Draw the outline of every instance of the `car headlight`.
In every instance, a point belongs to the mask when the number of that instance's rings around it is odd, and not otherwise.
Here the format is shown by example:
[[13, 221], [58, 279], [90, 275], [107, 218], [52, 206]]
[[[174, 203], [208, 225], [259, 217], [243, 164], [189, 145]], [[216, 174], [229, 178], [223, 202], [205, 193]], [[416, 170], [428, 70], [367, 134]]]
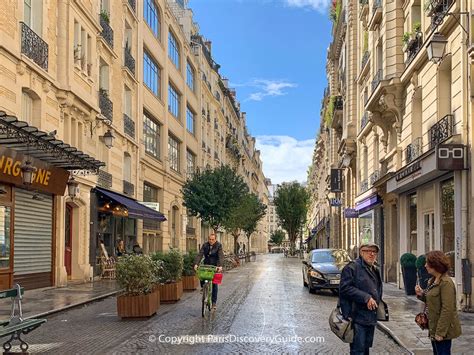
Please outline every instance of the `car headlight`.
[[310, 276], [318, 278], [323, 278], [322, 274], [314, 270], [313, 270], [311, 271], [310, 272]]

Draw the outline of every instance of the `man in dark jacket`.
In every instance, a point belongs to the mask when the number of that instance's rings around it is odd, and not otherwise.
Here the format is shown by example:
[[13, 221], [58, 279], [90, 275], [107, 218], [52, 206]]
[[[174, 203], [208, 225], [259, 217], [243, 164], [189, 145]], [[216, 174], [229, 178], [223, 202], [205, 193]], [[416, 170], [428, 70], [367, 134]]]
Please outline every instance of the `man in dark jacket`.
[[[204, 265], [212, 265], [217, 266], [217, 272], [221, 272], [224, 259], [222, 244], [217, 241], [214, 232], [211, 232], [208, 238], [208, 242], [204, 243], [201, 248], [199, 253], [196, 258], [194, 268], [196, 270], [202, 259], [204, 256]], [[213, 309], [216, 309], [217, 297], [218, 289], [218, 285], [214, 284], [212, 288], [212, 305]], [[201, 288], [204, 284], [204, 281], [201, 281]]]
[[375, 265], [375, 263], [379, 249], [378, 245], [371, 243], [365, 243], [360, 246], [359, 250], [360, 254], [359, 258], [345, 266], [341, 274], [340, 289], [340, 301], [342, 314], [347, 318], [351, 318], [353, 323], [354, 335], [353, 341], [350, 345], [350, 355], [369, 354], [370, 347], [372, 347], [375, 328], [377, 321], [377, 308], [382, 298], [382, 283], [379, 270]]

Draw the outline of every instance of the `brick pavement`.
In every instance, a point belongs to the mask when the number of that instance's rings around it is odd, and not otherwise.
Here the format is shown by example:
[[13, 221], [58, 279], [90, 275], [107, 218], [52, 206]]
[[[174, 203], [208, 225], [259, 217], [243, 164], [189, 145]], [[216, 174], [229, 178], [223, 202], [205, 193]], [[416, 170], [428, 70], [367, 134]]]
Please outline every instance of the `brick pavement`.
[[[415, 315], [423, 310], [423, 303], [414, 296], [406, 296], [404, 290], [399, 290], [395, 285], [389, 284], [384, 284], [384, 299], [389, 306], [390, 318], [390, 322], [379, 322], [380, 327], [386, 329], [390, 335], [399, 340], [404, 347], [415, 354], [432, 354], [431, 342], [428, 337], [428, 330], [423, 331], [419, 328], [414, 321]], [[454, 354], [472, 354], [473, 352], [470, 342], [474, 337], [474, 313], [469, 313], [461, 312], [459, 313], [462, 326], [463, 334], [460, 338], [454, 340], [452, 350]]]

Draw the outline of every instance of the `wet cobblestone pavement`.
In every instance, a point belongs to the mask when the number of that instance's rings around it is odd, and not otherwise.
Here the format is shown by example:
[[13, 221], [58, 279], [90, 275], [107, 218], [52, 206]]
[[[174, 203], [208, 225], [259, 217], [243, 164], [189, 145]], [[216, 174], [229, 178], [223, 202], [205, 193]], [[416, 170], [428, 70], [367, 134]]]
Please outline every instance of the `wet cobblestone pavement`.
[[[156, 316], [146, 320], [120, 320], [116, 314], [116, 298], [112, 297], [50, 316], [46, 324], [24, 338], [30, 343], [30, 352], [97, 354], [164, 353], [181, 354], [185, 353], [202, 354], [229, 353], [241, 354], [266, 353], [343, 354], [348, 352], [349, 347], [332, 334], [328, 325], [328, 315], [338, 299], [330, 293], [320, 292], [313, 295], [302, 285], [301, 260], [294, 258], [285, 258], [280, 254], [260, 255], [255, 263], [250, 263], [226, 273], [222, 285], [219, 290], [218, 309], [210, 319], [202, 319], [200, 312], [200, 295], [198, 291], [184, 294], [182, 300], [175, 304], [161, 306]], [[408, 353], [377, 329], [372, 354], [403, 354]], [[174, 344], [180, 336], [189, 343]]]

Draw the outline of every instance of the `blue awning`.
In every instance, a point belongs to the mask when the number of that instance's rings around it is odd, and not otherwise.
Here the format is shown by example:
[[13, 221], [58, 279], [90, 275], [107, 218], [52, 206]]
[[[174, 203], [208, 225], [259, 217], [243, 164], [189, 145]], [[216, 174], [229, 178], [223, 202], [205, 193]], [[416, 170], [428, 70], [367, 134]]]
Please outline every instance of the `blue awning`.
[[110, 199], [114, 202], [118, 204], [123, 205], [127, 209], [129, 218], [145, 219], [149, 219], [162, 221], [166, 221], [165, 216], [160, 212], [152, 209], [148, 207], [141, 204], [135, 200], [120, 194], [111, 191], [96, 187], [95, 192], [100, 196], [105, 197]]

